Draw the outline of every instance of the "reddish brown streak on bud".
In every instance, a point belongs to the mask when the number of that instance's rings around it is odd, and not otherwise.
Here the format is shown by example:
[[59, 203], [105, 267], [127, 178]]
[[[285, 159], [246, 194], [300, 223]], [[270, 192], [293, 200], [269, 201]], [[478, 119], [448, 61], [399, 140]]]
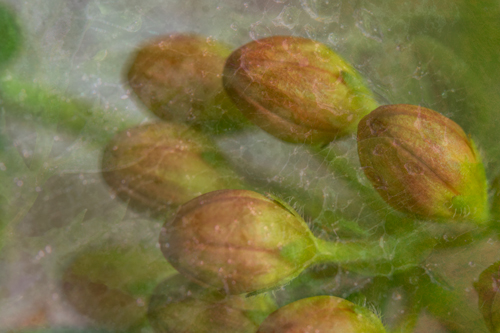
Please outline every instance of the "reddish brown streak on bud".
[[375, 188], [385, 201], [398, 210], [427, 217], [440, 217], [448, 218], [466, 216], [483, 220], [486, 214], [486, 183], [481, 161], [472, 142], [458, 124], [436, 112], [419, 106], [399, 104], [379, 107], [361, 120], [358, 126], [358, 152], [361, 164], [368, 179], [373, 183]]
[[345, 333], [385, 333], [385, 330], [380, 321], [374, 314], [363, 308], [343, 299], [332, 296], [317, 296], [300, 300], [289, 304], [272, 313], [262, 324], [259, 328], [258, 333], [295, 333], [310, 332]]
[[173, 220], [166, 222], [160, 236], [160, 246], [165, 256], [174, 267], [185, 276], [200, 283], [224, 290], [228, 293], [233, 294], [252, 292], [272, 287], [286, 282], [299, 274], [316, 254], [316, 249], [313, 237], [303, 220], [273, 201], [251, 191], [237, 190], [223, 190], [209, 193], [192, 200], [181, 207]]
[[[246, 44], [237, 50], [228, 58], [224, 71], [224, 86], [229, 95], [244, 114], [253, 122], [271, 134], [286, 141], [313, 143], [327, 142], [339, 137], [350, 134], [361, 117], [373, 109], [375, 104], [369, 91], [362, 84], [358, 73], [324, 44], [304, 38], [285, 36], [275, 36]], [[344, 78], [344, 74], [350, 76], [353, 81], [349, 83]]]

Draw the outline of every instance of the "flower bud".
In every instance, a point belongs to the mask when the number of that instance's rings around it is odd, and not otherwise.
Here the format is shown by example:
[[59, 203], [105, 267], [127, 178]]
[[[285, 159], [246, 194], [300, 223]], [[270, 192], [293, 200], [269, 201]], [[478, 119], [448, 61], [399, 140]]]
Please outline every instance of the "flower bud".
[[254, 333], [265, 318], [278, 307], [268, 294], [263, 294], [251, 297], [246, 297], [238, 295], [227, 296], [213, 289], [207, 289], [185, 279], [186, 278], [179, 274], [166, 280], [157, 286], [151, 297], [148, 310], [148, 318], [156, 333], [191, 333], [206, 332], [229, 333]]
[[361, 120], [358, 129], [358, 151], [360, 162], [365, 174], [385, 201], [395, 209], [426, 218], [469, 219], [481, 222], [487, 218], [487, 189], [485, 174], [481, 158], [473, 142], [456, 123], [432, 110], [417, 106], [400, 104], [379, 107]]
[[150, 42], [140, 48], [129, 68], [127, 74], [129, 84], [140, 100], [154, 113], [163, 120], [181, 122], [218, 132], [234, 129], [246, 121], [240, 113], [232, 104], [225, 92], [222, 85], [222, 73], [225, 60], [231, 51], [229, 47], [219, 42], [201, 36], [193, 35], [174, 34], [168, 36], [164, 36]]
[[295, 213], [290, 211], [282, 205], [255, 192], [243, 190], [222, 190], [205, 194], [190, 201], [181, 207], [172, 221], [167, 221], [161, 231], [160, 240], [161, 249], [166, 258], [180, 273], [201, 284], [224, 290], [229, 294], [238, 294], [259, 291], [276, 287], [284, 284], [296, 277], [313, 259], [317, 253], [314, 238], [304, 221]]
[[226, 170], [219, 170], [217, 165], [208, 160], [217, 156], [216, 150], [203, 135], [181, 124], [158, 123], [139, 126], [126, 130], [115, 136], [104, 150], [102, 163], [103, 175], [104, 179], [117, 193], [124, 200], [130, 200], [130, 206], [141, 209], [148, 208], [159, 212], [170, 207], [174, 208], [201, 194], [228, 187], [228, 182], [222, 175], [222, 171], [226, 174], [231, 174]]
[[366, 114], [376, 108], [376, 102], [357, 71], [323, 43], [303, 38], [287, 36], [275, 36], [248, 43], [232, 53], [226, 62], [224, 70], [224, 86], [229, 95], [244, 115], [268, 133], [288, 142], [324, 143], [355, 132], [358, 121]]
[[75, 310], [91, 319], [97, 326], [111, 329], [128, 331], [133, 327], [138, 327], [144, 324], [146, 319], [146, 302], [155, 285], [173, 273], [173, 268], [164, 260], [155, 247], [147, 247], [142, 244], [138, 246], [108, 244], [105, 246], [93, 247], [76, 255], [65, 269], [62, 278], [62, 290], [66, 300]]
[[490, 332], [500, 332], [500, 303], [498, 298], [500, 290], [500, 262], [496, 262], [481, 273], [478, 280], [474, 285], [478, 295], [478, 305], [481, 313]]
[[300, 300], [287, 305], [279, 309], [270, 315], [262, 324], [257, 333], [304, 332], [345, 333], [382, 333], [386, 332], [380, 320], [376, 315], [364, 308], [356, 305], [346, 300], [332, 296], [317, 296]]

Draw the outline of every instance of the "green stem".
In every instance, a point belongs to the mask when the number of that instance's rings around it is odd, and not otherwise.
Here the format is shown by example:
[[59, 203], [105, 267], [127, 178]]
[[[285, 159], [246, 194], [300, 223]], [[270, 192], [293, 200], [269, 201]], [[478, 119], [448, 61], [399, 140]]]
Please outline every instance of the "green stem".
[[387, 258], [387, 255], [381, 247], [379, 243], [357, 242], [331, 242], [316, 238], [316, 245], [318, 252], [314, 260], [315, 264], [335, 262], [336, 263], [342, 263], [377, 260], [383, 260]]
[[310, 148], [314, 153], [322, 157], [327, 163], [329, 168], [334, 174], [342, 177], [354, 191], [357, 191], [367, 204], [376, 212], [380, 212], [379, 214], [386, 214], [380, 209], [388, 206], [373, 188], [365, 186], [359, 181], [358, 174], [354, 165], [345, 158], [343, 158], [336, 152], [334, 148], [325, 148], [317, 146]]
[[27, 81], [18, 80], [14, 77], [0, 78], [0, 96], [2, 104], [15, 106], [15, 111], [8, 113], [16, 117], [34, 119], [46, 124], [60, 124], [67, 130], [74, 135], [78, 135], [84, 127], [94, 135], [98, 137], [109, 139], [114, 133], [114, 131], [124, 129], [140, 122], [140, 119], [134, 118], [129, 119], [122, 114], [96, 108], [83, 100], [72, 98], [50, 90]]
[[436, 240], [427, 230], [425, 226], [410, 233], [394, 237], [381, 238], [377, 241], [330, 242], [315, 237], [317, 252], [311, 264], [334, 263], [345, 264], [348, 269], [364, 274], [371, 275], [390, 275], [396, 272], [407, 270], [418, 265], [429, 255], [436, 244]]

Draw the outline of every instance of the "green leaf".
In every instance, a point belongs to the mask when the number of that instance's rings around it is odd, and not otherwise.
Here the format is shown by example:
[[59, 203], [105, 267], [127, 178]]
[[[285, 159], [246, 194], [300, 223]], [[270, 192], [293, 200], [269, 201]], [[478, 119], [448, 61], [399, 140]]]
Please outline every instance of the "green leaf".
[[21, 30], [17, 22], [16, 18], [9, 8], [7, 8], [4, 4], [0, 4], [0, 66], [5, 64], [14, 57], [17, 52], [20, 48], [21, 44]]

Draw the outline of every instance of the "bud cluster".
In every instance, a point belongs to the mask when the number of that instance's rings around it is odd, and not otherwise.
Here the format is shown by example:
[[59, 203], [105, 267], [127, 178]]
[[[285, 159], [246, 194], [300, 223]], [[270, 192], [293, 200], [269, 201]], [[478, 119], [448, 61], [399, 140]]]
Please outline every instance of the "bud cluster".
[[[125, 124], [130, 117], [88, 106], [98, 104], [59, 94], [43, 82], [57, 82], [57, 69], [49, 78], [30, 73], [40, 55], [41, 64], [54, 61], [36, 50], [68, 51], [75, 31], [60, 36], [58, 31], [74, 18], [69, 12], [84, 7], [87, 19], [115, 30], [134, 31], [141, 26], [141, 19], [159, 18], [157, 0], [130, 10], [119, 1], [58, 1], [64, 5], [45, 23], [36, 38], [27, 38], [14, 13], [26, 4], [44, 1], [20, 1], [11, 9], [0, 2], [0, 87], [0, 247], [2, 251], [0, 331], [32, 332], [283, 333], [374, 333], [395, 332], [500, 332], [500, 263], [499, 258], [500, 186], [500, 154], [494, 135], [498, 89], [498, 35], [499, 1], [438, 1], [427, 9], [429, 1], [411, 1], [411, 11], [380, 1], [344, 1], [341, 7], [326, 0], [254, 1], [271, 13], [282, 5], [283, 9], [273, 22], [276, 28], [333, 37], [326, 24], [334, 22], [349, 53], [342, 56], [321, 42], [297, 36], [269, 36], [234, 48], [211, 37], [177, 33], [159, 36], [139, 46], [123, 71], [127, 97], [131, 91], [139, 108], [155, 119], [119, 132], [103, 147], [100, 174], [110, 191], [96, 210], [76, 191], [77, 205], [68, 208], [50, 203], [89, 183], [81, 170], [81, 185], [61, 186], [43, 182], [78, 168], [75, 161], [95, 161], [87, 156], [88, 149]], [[399, 56], [393, 68], [409, 69], [400, 85], [422, 89], [420, 103], [435, 106], [437, 112], [419, 105], [397, 104], [380, 105], [368, 85], [378, 81], [382, 100], [407, 98], [385, 88], [396, 82], [389, 72], [371, 82], [359, 72], [378, 73], [391, 60], [391, 47]], [[98, 74], [114, 58], [113, 49], [97, 45], [102, 51], [91, 60]], [[485, 126], [484, 156], [467, 130]], [[304, 29], [293, 29], [299, 3], [311, 19]], [[36, 236], [27, 234], [26, 225], [40, 220], [52, 229]], [[96, 51], [87, 43], [95, 34], [76, 41], [77, 54]], [[67, 138], [79, 138], [72, 147], [62, 145], [53, 133], [61, 129]], [[461, 122], [466, 119], [476, 122], [463, 129], [441, 112]], [[304, 211], [304, 217], [280, 198], [291, 200]], [[231, 25], [230, 35], [237, 39], [244, 30]], [[283, 166], [266, 156], [289, 157]], [[354, 55], [363, 66], [353, 66], [345, 60]], [[21, 50], [24, 40], [31, 43], [42, 37], [42, 42]], [[84, 56], [80, 65], [69, 62], [75, 68], [89, 68]], [[266, 155], [257, 156], [263, 149], [253, 141], [265, 142]], [[78, 327], [44, 327], [50, 324], [67, 325], [68, 321]], [[117, 196], [119, 200], [104, 211], [102, 207]], [[352, 32], [343, 28], [347, 21], [357, 27]], [[60, 45], [45, 47], [48, 40], [56, 40]], [[51, 218], [68, 221], [63, 228]], [[132, 37], [155, 31], [141, 29]], [[191, 8], [177, 0], [176, 8]], [[38, 11], [22, 10], [24, 17]], [[453, 21], [453, 31], [442, 25]], [[451, 101], [451, 90], [461, 97]], [[97, 27], [82, 23], [89, 32]], [[245, 179], [234, 170], [245, 170]], [[415, 29], [424, 22], [425, 32]]]
[[[407, 270], [422, 261], [436, 243], [429, 232], [414, 231], [391, 239], [378, 238], [349, 241], [325, 241], [314, 235], [302, 217], [293, 209], [279, 199], [242, 188], [252, 186], [240, 184], [225, 165], [216, 147], [205, 134], [248, 129], [242, 115], [268, 133], [284, 141], [313, 145], [329, 143], [335, 139], [357, 135], [358, 154], [362, 169], [380, 197], [391, 207], [408, 215], [407, 221], [429, 220], [434, 221], [471, 221], [484, 224], [489, 218], [485, 173], [479, 152], [471, 138], [455, 122], [428, 108], [404, 104], [379, 106], [357, 70], [324, 44], [300, 37], [276, 36], [250, 42], [231, 53], [226, 45], [194, 35], [170, 35], [146, 44], [136, 55], [127, 72], [128, 82], [144, 105], [164, 121], [160, 123], [142, 125], [119, 133], [105, 148], [102, 162], [104, 179], [117, 194], [133, 208], [143, 208], [163, 212], [168, 208], [178, 208], [174, 217], [166, 220], [160, 232], [159, 247], [165, 258], [180, 274], [159, 285], [150, 300], [147, 317], [156, 332], [316, 332], [385, 333], [383, 325], [374, 314], [346, 300], [332, 296], [309, 297], [289, 304], [277, 310], [269, 291], [286, 285], [311, 265], [322, 263], [353, 264], [348, 267], [360, 274], [386, 275]], [[72, 273], [67, 276], [68, 281], [80, 281]], [[369, 203], [374, 212], [384, 207]], [[368, 189], [357, 186], [363, 196]]]

